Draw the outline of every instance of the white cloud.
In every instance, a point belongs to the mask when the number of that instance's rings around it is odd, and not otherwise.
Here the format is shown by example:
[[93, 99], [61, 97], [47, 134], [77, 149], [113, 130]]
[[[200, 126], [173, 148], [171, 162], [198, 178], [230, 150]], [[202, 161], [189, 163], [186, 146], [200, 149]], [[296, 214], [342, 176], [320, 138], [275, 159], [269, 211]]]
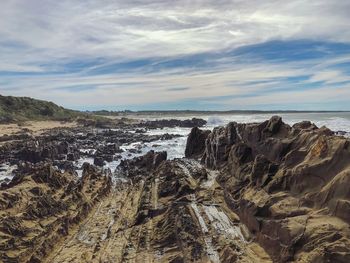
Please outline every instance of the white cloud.
[[[200, 0], [192, 1], [182, 0], [178, 1], [162, 0], [147, 1], [137, 0], [102, 1], [98, 0], [66, 0], [62, 1], [46, 0], [13, 0], [0, 2], [0, 71], [29, 72], [48, 72], [59, 69], [68, 62], [102, 59], [103, 64], [91, 66], [97, 68], [115, 63], [143, 58], [172, 58], [205, 52], [216, 52], [271, 40], [313, 39], [318, 40], [350, 42], [350, 17], [348, 13], [350, 2], [346, 1], [315, 0], [307, 1], [295, 0], [287, 1]], [[323, 81], [329, 84], [328, 91], [332, 88], [333, 83], [339, 81], [349, 81], [349, 76], [339, 70], [330, 70], [326, 67], [342, 60], [348, 62], [350, 58], [339, 57], [306, 65], [302, 62], [283, 65], [267, 63], [255, 64], [245, 63], [222, 59], [212, 69], [161, 69], [155, 73], [146, 73], [141, 70], [128, 73], [88, 76], [81, 73], [56, 74], [7, 77], [4, 84], [0, 84], [0, 92], [12, 95], [24, 95], [53, 100], [64, 105], [124, 105], [171, 101], [218, 96], [239, 96], [274, 88], [284, 83], [278, 79], [308, 74], [312, 77], [304, 83]], [[95, 89], [74, 93], [66, 89], [79, 85], [93, 85]], [[240, 99], [242, 103], [260, 103], [263, 97], [258, 98]], [[189, 89], [169, 92], [168, 88], [189, 87]], [[247, 85], [247, 82], [268, 80], [271, 82]], [[299, 99], [299, 93], [290, 93], [289, 98]], [[270, 100], [274, 102], [274, 97], [269, 95]]]
[[70, 59], [84, 57], [106, 57], [110, 59], [122, 59], [127, 60], [132, 58], [166, 56], [212, 51], [265, 41], [271, 39], [283, 39], [297, 37], [318, 38], [332, 40], [350, 41], [350, 19], [346, 10], [350, 10], [350, 4], [345, 1], [283, 1], [169, 1], [76, 1], [66, 1], [15, 0], [0, 2], [0, 39], [22, 43], [26, 48], [0, 56], [21, 65], [30, 63], [47, 62], [52, 63], [52, 59]]
[[[287, 64], [278, 64], [260, 62], [255, 64], [224, 64], [214, 70], [210, 69], [162, 70], [152, 73], [146, 74], [142, 71], [129, 73], [85, 76], [78, 74], [67, 74], [57, 75], [12, 77], [16, 80], [7, 85], [8, 89], [4, 93], [10, 95], [23, 95], [52, 100], [71, 107], [86, 108], [93, 106], [108, 106], [120, 109], [127, 108], [128, 105], [173, 102], [189, 99], [205, 102], [209, 98], [211, 102], [221, 103], [223, 109], [236, 108], [245, 106], [249, 107], [262, 104], [290, 103], [293, 108], [293, 101], [299, 103], [309, 101], [326, 101], [331, 98], [341, 100], [345, 98], [343, 93], [338, 91], [346, 89], [333, 86], [332, 80], [344, 77], [341, 71], [323, 69], [320, 71], [319, 64], [302, 65], [298, 62], [291, 62]], [[324, 80], [328, 86], [322, 85], [318, 88], [307, 90], [297, 89], [305, 84], [310, 84]], [[299, 84], [289, 83], [287, 79], [298, 76], [310, 76]], [[82, 88], [87, 87], [80, 92], [73, 91]], [[177, 89], [180, 87], [188, 87], [188, 89]]]

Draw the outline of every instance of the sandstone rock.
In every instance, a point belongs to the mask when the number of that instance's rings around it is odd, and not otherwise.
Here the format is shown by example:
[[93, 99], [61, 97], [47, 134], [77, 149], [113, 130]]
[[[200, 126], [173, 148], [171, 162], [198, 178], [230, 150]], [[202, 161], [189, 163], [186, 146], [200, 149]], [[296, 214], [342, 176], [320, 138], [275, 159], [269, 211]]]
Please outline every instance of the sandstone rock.
[[268, 122], [267, 126], [264, 131], [271, 132], [269, 133], [274, 134], [278, 132], [283, 123], [282, 122], [282, 118], [278, 116], [273, 116]]
[[208, 135], [205, 146], [205, 152], [202, 159], [203, 163], [205, 163], [207, 167], [217, 169], [221, 168], [223, 164], [225, 164], [229, 156], [230, 148], [234, 143], [242, 140], [241, 135], [237, 127], [237, 123], [231, 123], [224, 127], [220, 127], [214, 128], [214, 130]]
[[[112, 186], [111, 178], [100, 174], [97, 175], [95, 170], [86, 171], [86, 175], [81, 181], [77, 181], [75, 175], [58, 171], [48, 165], [38, 166], [33, 167], [24, 175], [24, 179], [6, 189], [0, 189], [0, 205], [1, 209], [0, 226], [0, 257], [2, 262], [42, 262], [59, 241], [63, 239], [68, 233], [72, 226], [82, 221], [98, 201], [104, 196], [108, 194]], [[88, 174], [89, 171], [95, 175]]]
[[315, 130], [319, 128], [314, 124], [309, 121], [303, 121], [298, 123], [297, 123], [292, 126], [294, 129], [305, 130]]
[[[284, 262], [288, 261], [305, 262], [345, 262], [350, 256], [350, 246], [340, 244], [350, 244], [350, 232], [349, 228], [350, 212], [350, 193], [348, 185], [350, 184], [350, 141], [346, 138], [335, 136], [333, 132], [324, 127], [318, 128], [310, 122], [297, 123], [292, 127], [283, 123], [280, 117], [274, 116], [269, 120], [261, 123], [249, 124], [230, 123], [225, 127], [216, 128], [209, 134], [205, 144], [205, 152], [201, 161], [209, 168], [221, 169], [222, 173], [217, 180], [225, 189], [225, 200], [255, 236], [257, 241], [266, 249], [275, 262]], [[193, 137], [188, 140], [193, 141]]]

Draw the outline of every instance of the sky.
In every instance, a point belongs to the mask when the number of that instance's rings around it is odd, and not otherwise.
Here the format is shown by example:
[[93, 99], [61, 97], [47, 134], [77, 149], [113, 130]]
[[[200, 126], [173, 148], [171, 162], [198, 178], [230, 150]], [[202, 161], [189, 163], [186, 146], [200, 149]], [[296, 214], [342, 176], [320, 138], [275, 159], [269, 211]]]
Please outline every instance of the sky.
[[350, 1], [338, 0], [292, 0], [288, 1], [262, 0], [147, 0], [9, 0], [0, 2], [0, 95], [25, 96], [51, 101], [69, 108], [83, 110], [179, 110], [183, 109], [204, 110], [350, 110]]

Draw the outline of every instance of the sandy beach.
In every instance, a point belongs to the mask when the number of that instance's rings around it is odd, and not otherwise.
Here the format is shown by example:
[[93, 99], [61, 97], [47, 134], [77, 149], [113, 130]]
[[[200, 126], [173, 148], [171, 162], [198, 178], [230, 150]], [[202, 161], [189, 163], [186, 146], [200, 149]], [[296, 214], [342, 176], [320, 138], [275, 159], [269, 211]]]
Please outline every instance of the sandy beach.
[[39, 135], [48, 130], [56, 128], [69, 128], [76, 127], [78, 124], [75, 122], [70, 122], [50, 121], [29, 121], [22, 124], [0, 124], [0, 136], [2, 136], [6, 134], [9, 135], [17, 134], [23, 132], [29, 132], [33, 134], [34, 135]]

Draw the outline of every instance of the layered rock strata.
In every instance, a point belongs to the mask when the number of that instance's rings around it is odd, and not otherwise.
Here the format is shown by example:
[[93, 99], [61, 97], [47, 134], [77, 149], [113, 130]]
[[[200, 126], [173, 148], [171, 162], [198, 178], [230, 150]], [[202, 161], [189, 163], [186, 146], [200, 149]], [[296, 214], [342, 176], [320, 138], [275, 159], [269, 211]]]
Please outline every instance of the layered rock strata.
[[275, 262], [350, 262], [350, 160], [350, 140], [336, 135], [325, 127], [319, 128], [309, 122], [303, 122], [290, 126], [284, 123], [280, 117], [276, 116], [265, 122], [248, 124], [229, 123], [226, 127], [215, 128], [206, 138], [202, 155], [202, 163], [209, 168], [220, 170], [220, 174], [217, 179], [224, 188], [225, 201], [254, 235], [256, 240], [269, 254]]
[[93, 167], [85, 165], [83, 175], [78, 181], [75, 175], [68, 173], [62, 173], [54, 169], [50, 165], [45, 165], [40, 167], [36, 167], [26, 173], [16, 177], [7, 186], [0, 189], [0, 262], [42, 262], [50, 253], [59, 242], [67, 237], [75, 226], [84, 221], [86, 216], [94, 209], [95, 205], [108, 195], [111, 190], [112, 184], [111, 177], [102, 175]]
[[161, 262], [272, 262], [267, 254], [252, 238], [246, 227], [239, 222], [237, 215], [230, 210], [225, 201], [223, 190], [215, 180], [219, 173], [206, 169], [196, 161], [181, 159], [166, 161], [166, 152], [157, 152], [151, 151], [144, 156], [122, 162], [114, 178], [101, 174], [101, 170], [85, 163], [82, 177], [78, 178], [73, 174], [60, 172], [47, 165], [28, 166], [21, 170], [21, 176], [17, 176], [0, 190], [0, 203], [3, 209], [0, 216], [1, 258], [3, 262]]

